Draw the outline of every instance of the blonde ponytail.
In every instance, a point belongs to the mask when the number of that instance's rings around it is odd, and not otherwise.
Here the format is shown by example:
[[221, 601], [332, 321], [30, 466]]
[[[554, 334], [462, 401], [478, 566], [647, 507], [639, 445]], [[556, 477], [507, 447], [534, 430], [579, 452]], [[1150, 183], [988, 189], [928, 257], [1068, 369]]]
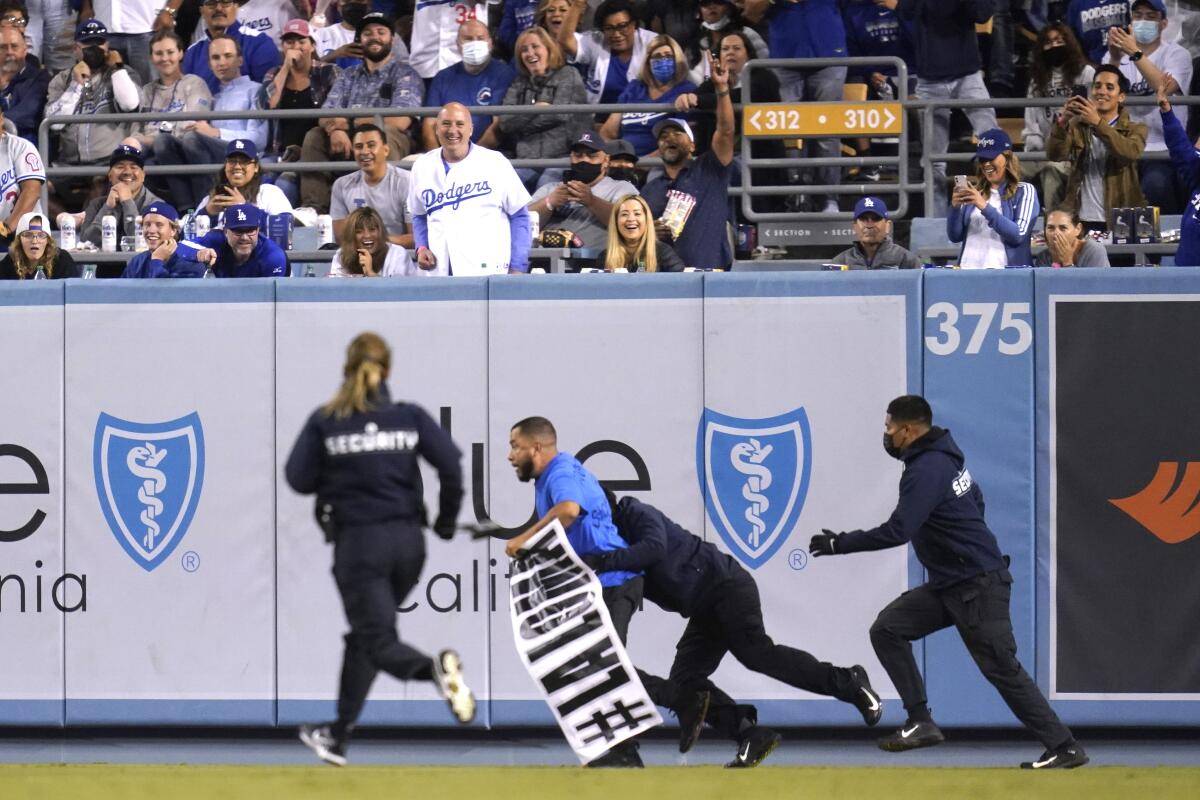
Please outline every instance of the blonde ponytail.
[[373, 397], [387, 379], [390, 368], [390, 351], [385, 341], [376, 334], [368, 332], [358, 335], [348, 346], [344, 373], [345, 379], [335, 396], [322, 408], [327, 415], [336, 418], [345, 418], [354, 413], [364, 413], [371, 408]]

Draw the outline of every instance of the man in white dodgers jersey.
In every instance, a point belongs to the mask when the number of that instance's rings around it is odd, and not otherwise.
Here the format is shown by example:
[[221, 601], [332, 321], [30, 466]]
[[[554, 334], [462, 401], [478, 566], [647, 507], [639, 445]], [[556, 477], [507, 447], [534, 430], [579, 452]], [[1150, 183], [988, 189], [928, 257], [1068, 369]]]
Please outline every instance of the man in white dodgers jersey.
[[407, 205], [412, 217], [418, 266], [441, 275], [472, 276], [527, 272], [531, 240], [527, 207], [530, 197], [509, 161], [501, 153], [470, 143], [473, 127], [467, 107], [456, 102], [441, 107], [435, 130], [440, 147], [420, 156], [413, 166]]
[[[7, 249], [5, 242], [9, 240], [23, 214], [34, 211], [40, 212], [40, 191], [46, 179], [44, 166], [35, 146], [23, 138], [3, 131], [4, 114], [7, 110], [7, 100], [0, 97], [0, 241], [0, 249]], [[530, 238], [526, 233], [526, 242]]]

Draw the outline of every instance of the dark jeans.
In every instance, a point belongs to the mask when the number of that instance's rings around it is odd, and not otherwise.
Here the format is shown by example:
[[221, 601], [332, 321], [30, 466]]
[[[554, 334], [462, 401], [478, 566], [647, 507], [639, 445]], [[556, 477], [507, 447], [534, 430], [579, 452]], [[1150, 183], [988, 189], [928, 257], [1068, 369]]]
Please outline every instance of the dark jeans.
[[1007, 569], [1001, 569], [971, 579], [946, 589], [936, 590], [924, 585], [904, 593], [881, 612], [870, 630], [870, 637], [877, 655], [899, 693], [906, 709], [924, 705], [927, 700], [924, 684], [912, 654], [910, 642], [953, 625], [982, 673], [996, 688], [1016, 717], [1032, 731], [1048, 750], [1072, 740], [1072, 734], [1061, 722], [1035, 683], [1017, 659], [1009, 608], [1012, 578]]
[[1140, 183], [1148, 205], [1160, 207], [1160, 214], [1177, 214], [1182, 212], [1184, 203], [1183, 197], [1185, 193], [1179, 181], [1177, 171], [1172, 161], [1141, 161], [1139, 165]]
[[425, 559], [425, 543], [421, 528], [414, 523], [391, 522], [345, 529], [341, 532], [335, 548], [333, 573], [342, 598], [350, 630], [346, 636], [337, 710], [336, 734], [343, 734], [359, 716], [376, 674], [381, 670], [401, 680], [433, 680], [433, 659], [400, 641], [396, 627], [397, 608], [416, 585]]

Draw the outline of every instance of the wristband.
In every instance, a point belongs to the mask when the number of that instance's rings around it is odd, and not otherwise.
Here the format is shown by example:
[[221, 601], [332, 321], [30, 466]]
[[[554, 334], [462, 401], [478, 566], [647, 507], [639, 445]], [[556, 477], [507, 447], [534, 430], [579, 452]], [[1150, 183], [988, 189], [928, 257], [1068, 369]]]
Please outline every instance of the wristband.
[[716, 97], [724, 97], [730, 95], [730, 90], [727, 89], [723, 91], [718, 91], [715, 93]]
[[178, 10], [176, 9], [164, 6], [164, 7], [158, 10], [157, 14], [161, 15], [162, 13], [166, 13], [174, 19], [178, 18], [177, 17]]

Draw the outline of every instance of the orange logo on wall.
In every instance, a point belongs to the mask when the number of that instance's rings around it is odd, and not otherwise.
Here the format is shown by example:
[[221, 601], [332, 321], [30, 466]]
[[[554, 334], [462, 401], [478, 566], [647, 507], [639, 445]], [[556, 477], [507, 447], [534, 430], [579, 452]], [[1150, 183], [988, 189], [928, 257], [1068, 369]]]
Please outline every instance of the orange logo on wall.
[[[1130, 497], [1108, 500], [1115, 506], [1123, 511], [1161, 540], [1170, 544], [1180, 543], [1200, 533], [1200, 462], [1160, 462], [1156, 473], [1148, 485]], [[1178, 476], [1182, 466], [1183, 470], [1182, 480]]]

